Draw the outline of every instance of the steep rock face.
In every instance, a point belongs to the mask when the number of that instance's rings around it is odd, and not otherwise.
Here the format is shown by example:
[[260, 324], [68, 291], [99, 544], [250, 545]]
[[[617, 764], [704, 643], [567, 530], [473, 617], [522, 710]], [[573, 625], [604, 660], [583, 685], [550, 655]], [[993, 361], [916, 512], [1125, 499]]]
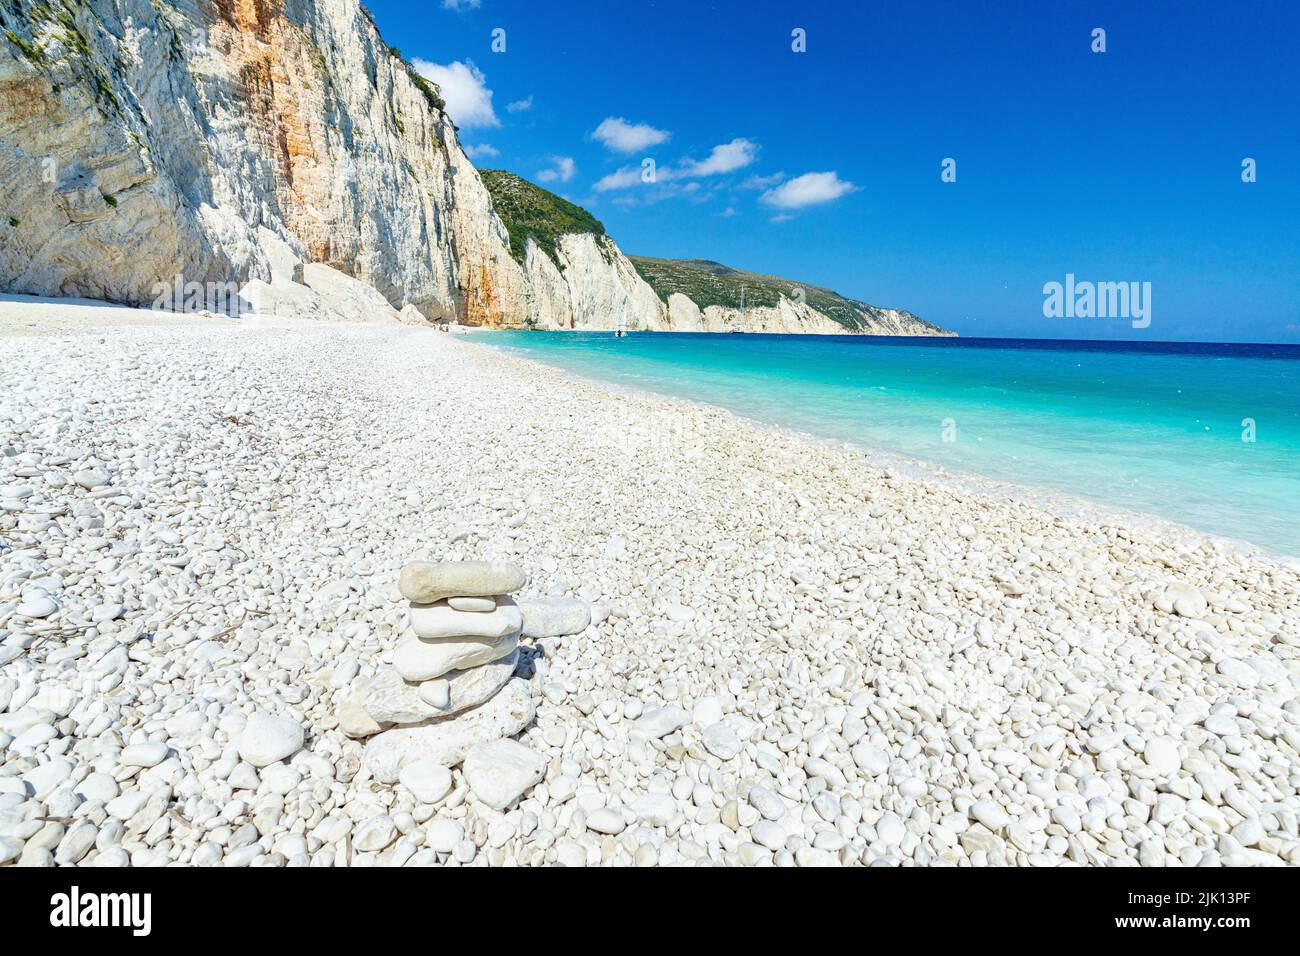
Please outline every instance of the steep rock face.
[[630, 330], [663, 331], [671, 329], [665, 307], [612, 240], [607, 237], [584, 233], [561, 235], [556, 241], [557, 264], [531, 237], [527, 239], [522, 267], [507, 255], [495, 257], [481, 287], [481, 296], [473, 300], [467, 317], [470, 324], [497, 328], [548, 330], [611, 330], [622, 326]]
[[704, 331], [702, 312], [696, 303], [681, 292], [675, 292], [668, 295], [667, 306], [668, 321], [673, 331], [686, 332], [699, 332]]
[[[112, 78], [113, 57], [100, 54], [99, 43], [116, 54], [127, 32], [116, 9], [106, 26], [85, 27], [86, 14], [60, 9], [58, 23], [30, 10], [24, 0], [6, 0], [0, 10], [0, 170], [0, 286], [7, 291], [78, 295], [139, 303], [147, 300], [153, 280], [169, 281], [178, 271], [198, 282], [228, 276], [231, 256], [248, 256], [235, 237], [220, 250], [204, 236], [200, 223], [210, 194], [206, 175], [189, 195], [159, 167], [165, 145], [150, 150], [137, 141], [149, 128], [123, 87]], [[166, 150], [177, 157], [177, 165], [193, 165], [198, 158], [186, 151], [195, 132], [178, 106], [185, 92], [171, 89], [172, 95], [147, 122], [172, 129]], [[157, 74], [168, 53], [162, 37], [142, 39], [132, 60], [143, 95], [168, 83]], [[42, 44], [38, 30], [53, 23], [59, 37]], [[86, 46], [87, 33], [98, 43]]]
[[536, 242], [529, 238], [526, 242], [523, 268], [528, 280], [530, 300], [527, 312], [515, 315], [527, 315], [521, 326], [548, 330], [573, 328], [573, 310], [568, 283], [558, 267]]
[[874, 316], [870, 325], [862, 329], [849, 329], [805, 303], [795, 302], [782, 297], [776, 306], [764, 306], [741, 309], [710, 305], [702, 313], [700, 331], [713, 332], [741, 331], [759, 333], [828, 334], [859, 334], [904, 336], [945, 334], [926, 328], [921, 328], [911, 314], [891, 309], [876, 309], [880, 316]]
[[668, 328], [665, 307], [609, 237], [589, 234], [565, 234], [557, 240], [557, 252], [562, 271], [530, 238], [525, 263], [530, 285], [539, 294], [533, 313], [538, 318], [535, 327], [553, 329], [613, 329], [621, 326], [635, 330], [662, 331]]
[[690, 332], [734, 332], [797, 334], [860, 334], [902, 336], [950, 334], [918, 321], [913, 314], [899, 310], [873, 307], [868, 319], [861, 328], [849, 328], [804, 302], [793, 301], [781, 295], [775, 306], [755, 306], [742, 309], [711, 304], [702, 310], [695, 302], [682, 293], [675, 292], [668, 296], [667, 325], [671, 331]]
[[[665, 327], [665, 307], [606, 233], [602, 224], [585, 209], [506, 170], [482, 170], [480, 178], [508, 232], [505, 237], [514, 260], [521, 268], [527, 303], [510, 303], [498, 322], [496, 315], [483, 315], [485, 322], [507, 326], [546, 329], [609, 329], [622, 325], [632, 329], [661, 329]], [[507, 279], [500, 298], [509, 300], [513, 278], [503, 261], [497, 273]]]
[[5, 241], [0, 246], [0, 287], [8, 291], [88, 296], [148, 304], [155, 284], [182, 274], [187, 282], [272, 280], [272, 255], [260, 236], [276, 236], [302, 261], [323, 264], [371, 284], [395, 307], [411, 304], [428, 316], [463, 316], [485, 298], [480, 289], [510, 287], [509, 278], [496, 275], [504, 232], [431, 87], [421, 86], [354, 0], [2, 0], [0, 44], [0, 203]]
[[720, 332], [736, 330], [759, 333], [836, 334], [850, 334], [850, 330], [803, 303], [792, 302], [783, 297], [776, 306], [739, 309], [710, 305], [703, 312], [703, 331]]
[[499, 327], [524, 324], [525, 317], [531, 315], [534, 298], [527, 275], [510, 255], [508, 232], [493, 210], [492, 199], [473, 165], [455, 140], [453, 130], [450, 173], [444, 198], [453, 229], [452, 254], [464, 293], [459, 315], [461, 321], [474, 326]]

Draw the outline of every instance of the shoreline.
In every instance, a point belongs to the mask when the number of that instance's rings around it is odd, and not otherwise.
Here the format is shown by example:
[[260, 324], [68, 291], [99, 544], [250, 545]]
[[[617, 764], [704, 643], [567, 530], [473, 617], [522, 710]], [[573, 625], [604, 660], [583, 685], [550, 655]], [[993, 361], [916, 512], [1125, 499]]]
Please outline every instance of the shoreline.
[[1292, 554], [1276, 551], [1250, 541], [1210, 532], [1158, 514], [1122, 507], [1062, 490], [992, 477], [976, 472], [950, 468], [931, 461], [864, 445], [854, 441], [824, 436], [776, 423], [753, 418], [713, 402], [592, 376], [484, 342], [471, 339], [461, 341], [491, 349], [499, 355], [541, 366], [559, 374], [562, 378], [610, 392], [684, 403], [728, 414], [741, 423], [813, 445], [839, 451], [882, 469], [897, 469], [913, 479], [936, 481], [952, 491], [1027, 504], [1045, 510], [1102, 523], [1141, 527], [1156, 533], [1185, 539], [1188, 544], [1207, 541], [1217, 548], [1274, 561], [1293, 563], [1300, 570], [1300, 551]]
[[[424, 328], [297, 321], [120, 323], [67, 315], [48, 333], [10, 335], [0, 303], [0, 333], [10, 357], [0, 375], [0, 750], [0, 864], [161, 865], [905, 865], [1300, 865], [1300, 575], [1293, 563], [969, 491], [698, 403], [569, 377], [563, 370]], [[568, 597], [591, 606], [591, 623], [581, 633], [522, 641], [517, 674], [537, 713], [517, 738], [546, 762], [543, 780], [503, 811], [484, 804], [454, 765], [447, 793], [428, 795], [370, 775], [339, 708], [390, 661], [406, 623], [396, 572], [418, 558], [512, 560], [529, 574], [521, 597]], [[243, 732], [258, 713], [292, 721], [304, 731], [296, 753], [262, 767], [242, 759]]]

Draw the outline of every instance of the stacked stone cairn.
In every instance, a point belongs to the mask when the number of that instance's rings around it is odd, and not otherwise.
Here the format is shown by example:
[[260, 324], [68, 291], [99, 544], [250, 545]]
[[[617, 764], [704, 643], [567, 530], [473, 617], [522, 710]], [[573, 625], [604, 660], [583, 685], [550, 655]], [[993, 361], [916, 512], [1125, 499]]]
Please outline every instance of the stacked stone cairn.
[[[408, 632], [399, 642], [389, 665], [353, 693], [340, 709], [340, 727], [351, 737], [369, 737], [363, 760], [376, 781], [389, 784], [405, 779], [408, 766], [417, 777], [428, 767], [449, 768], [462, 763], [473, 787], [469, 755], [479, 747], [495, 778], [501, 761], [518, 769], [510, 778], [525, 789], [540, 780], [546, 767], [542, 758], [523, 745], [509, 739], [532, 723], [535, 711], [529, 683], [514, 676], [520, 654], [518, 644], [524, 630], [522, 612], [510, 595], [525, 584], [525, 573], [514, 563], [494, 561], [413, 562], [402, 569], [399, 580], [400, 594], [409, 601]], [[482, 795], [491, 803], [491, 781], [485, 781]]]

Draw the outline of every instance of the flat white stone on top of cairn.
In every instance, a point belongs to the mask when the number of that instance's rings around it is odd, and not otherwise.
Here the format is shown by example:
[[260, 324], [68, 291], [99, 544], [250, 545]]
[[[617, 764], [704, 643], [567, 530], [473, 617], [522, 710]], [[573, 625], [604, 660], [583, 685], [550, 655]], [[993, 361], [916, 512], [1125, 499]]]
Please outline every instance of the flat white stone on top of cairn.
[[400, 573], [398, 585], [402, 595], [414, 604], [432, 604], [441, 600], [453, 598], [485, 598], [512, 593], [523, 587], [526, 577], [522, 569], [512, 562], [496, 561], [461, 561], [457, 562], [414, 562], [405, 566]]

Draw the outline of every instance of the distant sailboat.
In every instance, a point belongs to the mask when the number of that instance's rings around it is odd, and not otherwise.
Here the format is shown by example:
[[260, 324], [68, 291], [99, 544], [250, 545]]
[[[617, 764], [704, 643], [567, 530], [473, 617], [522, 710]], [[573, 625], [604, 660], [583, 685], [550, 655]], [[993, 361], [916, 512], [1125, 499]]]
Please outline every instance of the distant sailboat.
[[615, 331], [615, 337], [624, 337], [627, 333], [627, 307], [626, 302], [623, 305], [618, 326]]

